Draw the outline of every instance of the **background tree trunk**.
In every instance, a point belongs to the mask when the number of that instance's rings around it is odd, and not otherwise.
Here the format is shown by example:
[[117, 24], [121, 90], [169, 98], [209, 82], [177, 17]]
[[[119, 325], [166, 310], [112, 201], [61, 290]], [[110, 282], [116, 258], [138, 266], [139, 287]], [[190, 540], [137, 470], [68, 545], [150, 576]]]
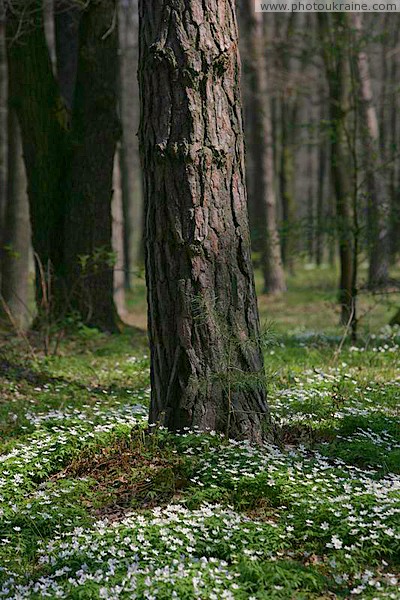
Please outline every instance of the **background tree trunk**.
[[[247, 218], [237, 34], [233, 0], [211, 0], [206, 5], [200, 0], [172, 4], [156, 0], [140, 0], [140, 63], [139, 74], [141, 105], [140, 140], [145, 182], [146, 261], [151, 357], [151, 397], [150, 422], [162, 421], [169, 429], [178, 430], [186, 426], [222, 431], [231, 436], [260, 441], [264, 424], [269, 422], [264, 385], [263, 359], [259, 344], [259, 325], [250, 252], [250, 242]], [[240, 377], [241, 386], [234, 384]]]
[[353, 243], [351, 199], [351, 173], [350, 168], [351, 162], [348, 149], [345, 130], [349, 88], [349, 73], [346, 44], [344, 40], [346, 29], [346, 15], [341, 13], [334, 13], [330, 16], [326, 13], [317, 13], [322, 50], [327, 76], [329, 91], [330, 149], [332, 177], [332, 182], [336, 199], [336, 217], [338, 232], [340, 263], [339, 301], [341, 306], [341, 322], [346, 325], [350, 320], [354, 312], [353, 299]]
[[[67, 125], [67, 115], [52, 72], [52, 67], [44, 31], [42, 4], [40, 0], [30, 0], [20, 5], [16, 5], [7, 14], [7, 36], [9, 96], [10, 107], [16, 110], [21, 128], [24, 157], [28, 183], [33, 248], [47, 275], [51, 269], [52, 289], [59, 306], [65, 304], [63, 241], [63, 223], [65, 203], [60, 183], [65, 165], [65, 156]], [[40, 277], [38, 275], [36, 288], [39, 309], [42, 301]]]
[[[310, 141], [308, 145], [307, 154], [307, 167], [308, 175], [307, 198], [307, 217], [306, 215], [307, 222], [306, 229], [307, 253], [309, 262], [313, 263], [315, 256], [315, 187], [314, 182], [316, 173], [314, 167], [314, 158], [315, 154], [313, 145], [313, 141]], [[313, 128], [313, 117], [311, 109], [309, 115], [309, 121], [308, 121], [311, 131]]]
[[[29, 322], [28, 307], [29, 271], [29, 262], [31, 243], [31, 236], [29, 214], [29, 204], [27, 196], [27, 185], [22, 153], [22, 145], [18, 122], [15, 111], [10, 109], [8, 113], [8, 165], [7, 196], [4, 233], [1, 256], [1, 292], [2, 298], [11, 314], [14, 322], [21, 328], [25, 328]], [[5, 307], [0, 307], [2, 313]]]
[[318, 167], [317, 190], [316, 224], [316, 262], [317, 266], [321, 266], [324, 258], [324, 242], [326, 238], [325, 234], [326, 230], [325, 216], [325, 198], [326, 182], [327, 160], [327, 145], [325, 135], [321, 132], [319, 132], [320, 138], [318, 144]]
[[282, 259], [285, 266], [292, 272], [295, 252], [293, 242], [296, 238], [295, 225], [294, 183], [293, 181], [294, 167], [292, 140], [293, 134], [290, 130], [290, 125], [294, 123], [289, 121], [290, 117], [289, 107], [285, 101], [281, 97], [281, 157], [279, 173], [280, 181], [280, 188], [282, 211], [283, 230], [282, 237]]
[[251, 132], [253, 139], [251, 148], [254, 153], [252, 158], [254, 166], [253, 174], [255, 182], [255, 188], [261, 208], [262, 224], [260, 243], [261, 249], [261, 263], [264, 279], [264, 292], [269, 293], [281, 292], [286, 290], [285, 277], [282, 264], [281, 249], [277, 225], [277, 204], [275, 188], [275, 175], [270, 98], [268, 94], [266, 50], [264, 31], [264, 14], [254, 12], [254, 3], [249, 0], [248, 5], [248, 11], [249, 27], [248, 31], [249, 59], [248, 67], [251, 73], [251, 82], [252, 122], [253, 128]]
[[119, 93], [122, 128], [122, 135], [119, 150], [123, 213], [124, 211], [124, 244], [125, 266], [125, 287], [130, 289], [132, 276], [143, 261], [143, 202], [142, 179], [137, 132], [139, 125], [139, 94], [137, 77], [132, 74], [137, 73], [138, 59], [138, 0], [121, 0], [119, 7], [120, 72]]
[[389, 25], [389, 32], [392, 50], [389, 55], [386, 47], [386, 52], [383, 58], [390, 63], [389, 73], [388, 92], [386, 128], [384, 128], [386, 141], [385, 147], [389, 146], [388, 156], [389, 164], [389, 170], [390, 222], [390, 251], [393, 263], [394, 262], [400, 250], [400, 241], [398, 233], [400, 229], [400, 188], [398, 180], [400, 173], [399, 161], [397, 160], [397, 156], [399, 145], [398, 141], [399, 129], [399, 121], [397, 114], [399, 106], [398, 101], [398, 86], [399, 60], [398, 53], [396, 49], [399, 41], [399, 29], [396, 21], [392, 20]]
[[125, 268], [124, 245], [124, 220], [122, 199], [121, 173], [120, 168], [119, 153], [116, 152], [114, 158], [113, 181], [114, 192], [113, 193], [111, 210], [112, 216], [112, 245], [116, 258], [114, 269], [114, 302], [119, 316], [122, 319], [126, 312], [125, 297]]
[[67, 278], [71, 307], [81, 314], [85, 322], [102, 330], [118, 331], [118, 320], [113, 298], [113, 267], [111, 202], [114, 155], [119, 132], [119, 123], [116, 112], [118, 63], [117, 46], [117, 10], [115, 0], [106, 0], [101, 3], [92, 3], [82, 14], [80, 24], [78, 69], [72, 119], [72, 153], [68, 200], [65, 223], [65, 255], [67, 270]]
[[7, 160], [7, 128], [6, 124], [7, 110], [7, 71], [6, 56], [5, 33], [5, 17], [3, 3], [0, 6], [0, 241], [1, 243], [4, 220], [4, 216], [6, 201], [6, 176], [7, 168], [6, 164]]
[[355, 31], [356, 51], [356, 56], [358, 71], [362, 123], [361, 124], [361, 135], [364, 147], [364, 160], [368, 190], [368, 205], [369, 257], [370, 255], [368, 282], [371, 288], [386, 284], [388, 280], [389, 256], [389, 203], [387, 183], [385, 177], [387, 170], [385, 163], [384, 149], [380, 143], [378, 120], [373, 95], [368, 56], [363, 47], [362, 13], [351, 13], [351, 23]]

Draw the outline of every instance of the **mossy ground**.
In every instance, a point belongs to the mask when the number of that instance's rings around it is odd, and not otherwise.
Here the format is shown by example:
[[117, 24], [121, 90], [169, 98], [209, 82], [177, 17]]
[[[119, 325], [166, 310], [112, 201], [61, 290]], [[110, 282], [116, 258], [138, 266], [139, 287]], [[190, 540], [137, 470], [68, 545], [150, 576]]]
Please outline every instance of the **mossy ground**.
[[[400, 598], [398, 578], [400, 539], [400, 434], [399, 419], [400, 379], [400, 331], [384, 327], [394, 310], [395, 300], [363, 294], [361, 301], [360, 339], [356, 345], [346, 342], [338, 353], [343, 330], [337, 324], [333, 270], [301, 270], [291, 281], [288, 295], [275, 298], [260, 297], [262, 319], [274, 324], [265, 360], [271, 408], [280, 434], [275, 445], [257, 449], [213, 435], [190, 432], [175, 436], [157, 428], [151, 435], [146, 431], [146, 409], [149, 399], [149, 362], [145, 333], [132, 328], [117, 337], [84, 330], [60, 342], [57, 356], [44, 357], [39, 337], [29, 339], [36, 357], [23, 340], [3, 336], [0, 354], [0, 598], [283, 598]], [[129, 302], [131, 325], [144, 325], [143, 284], [139, 282]]]

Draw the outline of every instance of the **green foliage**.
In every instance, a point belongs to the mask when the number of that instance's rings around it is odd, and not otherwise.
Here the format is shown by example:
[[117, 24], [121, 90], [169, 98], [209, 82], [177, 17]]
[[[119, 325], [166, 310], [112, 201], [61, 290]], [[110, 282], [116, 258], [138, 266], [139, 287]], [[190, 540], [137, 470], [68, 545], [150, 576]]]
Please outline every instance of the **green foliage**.
[[305, 331], [282, 335], [267, 329], [263, 344], [269, 382], [269, 398], [275, 425], [281, 431], [281, 446], [256, 447], [227, 440], [225, 436], [188, 431], [176, 436], [159, 427], [146, 429], [145, 415], [149, 392], [149, 363], [144, 338], [131, 331], [117, 338], [79, 328], [72, 338], [61, 340], [58, 356], [28, 358], [18, 341], [11, 341], [1, 353], [0, 448], [0, 596], [6, 598], [90, 598], [171, 598], [174, 591], [178, 598], [290, 599], [338, 597], [397, 598], [399, 559], [398, 513], [400, 509], [398, 397], [398, 335], [385, 329], [355, 349], [346, 343], [338, 359], [333, 358], [341, 336]]
[[334, 583], [330, 581], [314, 567], [310, 566], [306, 567], [299, 562], [287, 560], [278, 560], [269, 562], [257, 563], [245, 561], [239, 564], [240, 577], [245, 589], [247, 589], [249, 594], [259, 599], [282, 599], [295, 598], [299, 600], [309, 598], [315, 598], [320, 597], [323, 592], [327, 591], [328, 587], [335, 589]]

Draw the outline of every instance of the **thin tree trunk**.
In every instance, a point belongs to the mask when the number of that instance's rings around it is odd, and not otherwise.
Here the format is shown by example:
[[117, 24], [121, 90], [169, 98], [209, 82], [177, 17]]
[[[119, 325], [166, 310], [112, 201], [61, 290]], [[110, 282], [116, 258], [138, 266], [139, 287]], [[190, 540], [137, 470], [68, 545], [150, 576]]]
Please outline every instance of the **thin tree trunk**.
[[119, 152], [116, 152], [114, 159], [113, 180], [114, 191], [112, 201], [112, 245], [116, 258], [114, 273], [114, 301], [118, 314], [122, 319], [126, 311], [125, 300], [125, 273], [124, 269], [125, 265], [124, 252], [124, 222], [122, 200], [122, 191]]
[[249, 0], [248, 6], [249, 14], [249, 63], [248, 67], [251, 71], [253, 122], [254, 127], [252, 134], [254, 138], [253, 148], [254, 176], [257, 185], [258, 201], [262, 208], [262, 237], [261, 241], [262, 255], [262, 267], [264, 279], [264, 292], [269, 293], [281, 292], [286, 290], [285, 277], [282, 264], [281, 249], [277, 225], [277, 205], [275, 187], [275, 171], [272, 132], [271, 107], [267, 84], [267, 66], [265, 54], [264, 17], [262, 13], [255, 13], [253, 3]]
[[336, 216], [338, 233], [340, 264], [339, 301], [341, 306], [341, 322], [346, 325], [352, 318], [354, 312], [353, 299], [353, 243], [351, 197], [352, 188], [350, 167], [351, 163], [346, 137], [346, 115], [348, 104], [349, 78], [349, 67], [347, 59], [347, 49], [344, 40], [347, 25], [345, 13], [334, 13], [328, 17], [327, 13], [317, 13], [322, 50], [326, 70], [329, 90], [330, 148], [332, 179], [336, 200]]
[[[399, 39], [399, 29], [396, 22], [393, 22], [391, 30], [391, 45], [393, 49], [390, 56], [389, 105], [388, 111], [389, 115], [388, 124], [389, 133], [387, 136], [389, 140], [390, 177], [389, 184], [390, 210], [390, 250], [393, 263], [400, 249], [400, 241], [398, 233], [400, 230], [400, 187], [398, 183], [398, 178], [400, 171], [397, 158], [398, 146], [397, 138], [399, 133], [398, 128], [399, 121], [397, 116], [399, 107], [398, 102], [398, 56], [397, 47]], [[384, 60], [388, 60], [387, 55]]]
[[101, 3], [91, 3], [82, 15], [80, 24], [78, 69], [72, 118], [72, 139], [73, 149], [68, 200], [65, 222], [65, 255], [67, 271], [67, 279], [71, 305], [82, 315], [84, 321], [103, 330], [118, 331], [118, 320], [113, 298], [113, 271], [114, 257], [112, 249], [112, 225], [111, 210], [113, 167], [116, 142], [120, 133], [116, 110], [117, 104], [117, 79], [118, 67], [117, 44], [118, 39], [116, 5], [115, 0], [105, 0]]
[[[318, 147], [318, 169], [317, 192], [316, 223], [316, 263], [318, 267], [322, 265], [324, 257], [324, 244], [326, 227], [324, 210], [325, 206], [325, 185], [327, 161], [327, 149], [325, 136], [320, 131], [320, 137]], [[321, 122], [326, 118], [323, 110], [321, 117]]]
[[[281, 150], [280, 154], [279, 175], [280, 202], [282, 211], [281, 246], [283, 264], [293, 273], [295, 252], [295, 241], [296, 237], [295, 224], [296, 217], [294, 191], [294, 163], [293, 148], [295, 132], [295, 124], [298, 107], [298, 95], [292, 79], [292, 69], [291, 65], [292, 51], [292, 41], [296, 17], [296, 13], [291, 13], [288, 17], [284, 16], [283, 22], [287, 27], [281, 29], [279, 33], [281, 40], [277, 53], [278, 71], [283, 74], [284, 80], [279, 94], [280, 114], [280, 140]], [[277, 18], [276, 23], [280, 23]]]
[[243, 108], [243, 115], [245, 142], [245, 155], [247, 195], [248, 211], [252, 250], [256, 265], [259, 266], [262, 247], [261, 242], [263, 235], [263, 210], [258, 200], [257, 185], [254, 173], [254, 160], [255, 152], [253, 147], [254, 143], [254, 137], [252, 132], [254, 131], [254, 113], [252, 104], [251, 81], [252, 75], [247, 67], [250, 60], [248, 42], [249, 35], [248, 30], [249, 22], [246, 2], [239, 2], [237, 5], [237, 11], [239, 31], [239, 51], [244, 68], [241, 77], [241, 85]]
[[[58, 0], [42, 0], [42, 7], [44, 24], [45, 36], [49, 52], [51, 62], [53, 69], [54, 74], [56, 70], [56, 61], [55, 18], [55, 4]], [[76, 0], [70, 0], [70, 7], [72, 4]]]
[[330, 154], [330, 144], [328, 143], [327, 153], [328, 155], [327, 159], [329, 167], [327, 172], [328, 194], [327, 222], [328, 228], [328, 262], [331, 267], [335, 267], [337, 255], [338, 243], [338, 231], [336, 213], [336, 198], [332, 178], [332, 172]]
[[315, 175], [314, 166], [314, 156], [312, 140], [308, 140], [308, 147], [307, 157], [308, 175], [307, 198], [307, 225], [306, 229], [307, 233], [307, 252], [309, 261], [313, 262], [315, 254], [314, 251], [315, 232], [314, 219], [314, 179]]
[[5, 225], [1, 256], [1, 296], [13, 318], [13, 322], [23, 329], [28, 325], [28, 316], [29, 262], [31, 237], [25, 168], [23, 162], [21, 137], [17, 117], [14, 110], [10, 109], [8, 113], [8, 163], [7, 200], [5, 214]]
[[283, 224], [282, 231], [282, 257], [283, 263], [292, 273], [293, 269], [294, 250], [292, 241], [295, 235], [294, 226], [295, 211], [293, 189], [293, 179], [294, 163], [291, 142], [289, 141], [287, 117], [284, 104], [281, 107], [281, 159], [279, 172], [280, 180], [280, 187], [282, 210], [282, 220]]
[[365, 151], [364, 160], [368, 190], [369, 250], [370, 256], [368, 282], [369, 286], [373, 288], [387, 283], [388, 279], [389, 255], [389, 212], [388, 189], [385, 179], [386, 169], [384, 165], [385, 159], [381, 160], [383, 149], [380, 143], [378, 120], [373, 96], [368, 57], [366, 51], [362, 49], [362, 42], [363, 30], [361, 13], [352, 13], [351, 22], [356, 34], [357, 51], [357, 61], [363, 123], [361, 125], [361, 131]]
[[148, 294], [152, 392], [150, 414], [150, 422], [162, 421], [169, 429], [177, 430], [187, 426], [221, 431], [230, 436], [261, 441], [264, 426], [270, 424], [265, 396], [263, 360], [259, 344], [259, 324], [252, 269], [246, 202], [240, 80], [234, 0], [210, 0], [206, 5], [200, 0], [172, 4], [157, 0], [140, 0], [140, 60], [139, 75], [141, 102], [140, 141], [145, 180], [146, 268]]
[[7, 155], [7, 70], [6, 57], [4, 8], [2, 4], [0, 6], [0, 241], [1, 243], [4, 220], [4, 216], [6, 203]]
[[122, 134], [119, 152], [124, 219], [125, 286], [130, 289], [132, 276], [143, 261], [143, 202], [142, 179], [137, 133], [139, 122], [139, 95], [137, 78], [131, 74], [136, 73], [138, 61], [138, 0], [126, 0], [119, 4], [119, 12], [120, 32], [119, 36], [120, 46], [120, 74], [119, 89], [120, 109], [122, 125]]
[[390, 325], [400, 325], [400, 307], [390, 321]]

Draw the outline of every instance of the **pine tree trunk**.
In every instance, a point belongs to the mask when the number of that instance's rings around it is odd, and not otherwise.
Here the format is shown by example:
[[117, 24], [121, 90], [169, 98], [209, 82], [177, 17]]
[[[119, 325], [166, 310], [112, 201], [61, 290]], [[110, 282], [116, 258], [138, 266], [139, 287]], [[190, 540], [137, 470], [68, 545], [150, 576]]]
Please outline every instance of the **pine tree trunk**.
[[364, 145], [364, 160], [368, 190], [369, 246], [370, 261], [369, 266], [368, 285], [373, 288], [387, 284], [388, 279], [389, 255], [389, 211], [388, 187], [385, 178], [387, 168], [381, 165], [386, 161], [380, 159], [384, 151], [380, 143], [378, 120], [373, 96], [368, 57], [366, 51], [362, 49], [363, 40], [362, 13], [352, 13], [351, 22], [356, 34], [358, 75], [359, 79], [359, 89], [361, 101], [361, 114], [362, 118], [361, 133]]
[[113, 298], [113, 267], [111, 201], [114, 157], [116, 145], [120, 130], [116, 111], [117, 103], [117, 80], [118, 66], [117, 43], [118, 39], [116, 5], [115, 0], [105, 0], [100, 3], [91, 3], [81, 16], [79, 38], [79, 57], [72, 120], [72, 153], [65, 223], [65, 259], [67, 270], [67, 279], [71, 306], [80, 313], [86, 323], [111, 332], [118, 330], [118, 320]]
[[[7, 198], [5, 214], [5, 224], [1, 252], [1, 294], [14, 323], [23, 328], [27, 327], [29, 318], [28, 309], [29, 258], [31, 243], [31, 237], [25, 168], [23, 162], [21, 137], [17, 117], [14, 110], [10, 109], [8, 113], [8, 165]], [[0, 307], [0, 312], [4, 312], [4, 307]]]
[[173, 430], [191, 427], [221, 431], [231, 436], [261, 441], [264, 423], [269, 425], [268, 410], [265, 397], [263, 359], [259, 344], [259, 325], [250, 252], [250, 243], [247, 216], [239, 68], [234, 0], [210, 0], [206, 5], [200, 0], [169, 4], [160, 0], [140, 0], [140, 43], [139, 76], [141, 104], [140, 142], [145, 185], [146, 259], [151, 357], [151, 381], [152, 387], [150, 422], [160, 421]]
[[265, 54], [264, 17], [262, 13], [255, 13], [253, 3], [249, 0], [248, 4], [249, 16], [249, 29], [248, 33], [249, 53], [249, 60], [248, 67], [251, 72], [252, 111], [253, 115], [252, 121], [253, 127], [251, 134], [254, 138], [252, 143], [254, 170], [254, 179], [261, 210], [262, 221], [261, 238], [262, 267], [264, 279], [264, 293], [278, 293], [286, 290], [285, 277], [282, 264], [281, 249], [277, 223], [277, 204], [275, 188], [275, 174], [270, 97], [268, 93], [267, 78], [267, 64]]
[[346, 27], [346, 15], [342, 13], [335, 13], [331, 15], [332, 21], [332, 30], [327, 13], [317, 13], [323, 56], [326, 70], [329, 89], [330, 150], [332, 181], [336, 199], [336, 215], [339, 245], [340, 267], [339, 300], [341, 307], [341, 323], [346, 324], [354, 318], [353, 281], [353, 242], [351, 196], [351, 174], [349, 170], [350, 160], [345, 131], [348, 102], [349, 80], [349, 74], [346, 45], [343, 40]]

